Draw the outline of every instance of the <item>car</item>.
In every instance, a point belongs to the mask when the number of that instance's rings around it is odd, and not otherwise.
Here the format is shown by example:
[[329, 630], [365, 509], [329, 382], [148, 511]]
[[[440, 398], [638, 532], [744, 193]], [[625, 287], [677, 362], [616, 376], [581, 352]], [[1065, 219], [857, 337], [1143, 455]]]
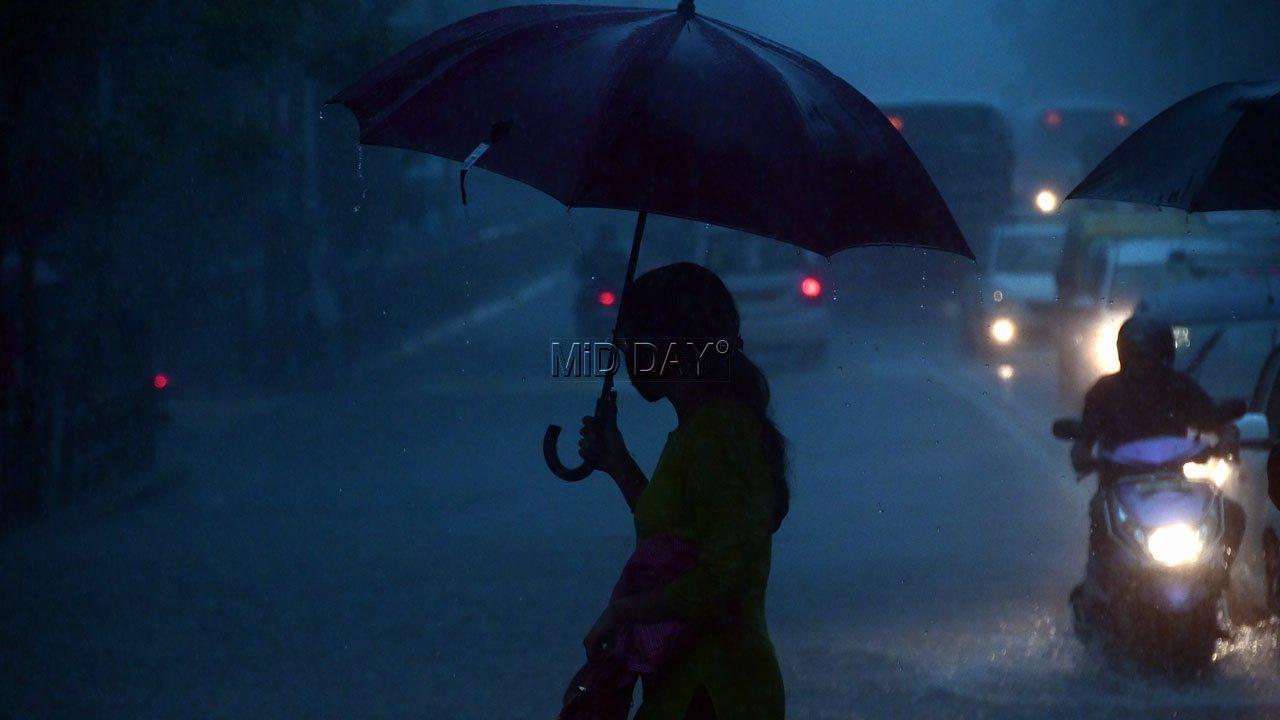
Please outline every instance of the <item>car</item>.
[[1006, 352], [1043, 338], [1052, 318], [1055, 302], [1054, 273], [1067, 227], [1062, 223], [1029, 220], [1002, 224], [993, 229], [986, 258], [982, 260], [979, 272], [967, 283], [962, 302], [965, 327], [965, 347], [975, 354], [984, 355]]
[[1175, 366], [1193, 376], [1216, 401], [1241, 398], [1247, 399], [1247, 414], [1237, 422], [1243, 447], [1236, 461], [1209, 468], [1188, 467], [1184, 471], [1200, 473], [1223, 486], [1225, 494], [1241, 504], [1247, 516], [1246, 535], [1232, 572], [1233, 614], [1237, 620], [1280, 612], [1280, 513], [1268, 497], [1267, 452], [1265, 447], [1280, 429], [1280, 274], [1266, 273], [1239, 273], [1181, 284], [1151, 293], [1139, 301], [1135, 313], [1157, 316], [1173, 325], [1176, 349]]
[[1080, 262], [1070, 283], [1063, 282], [1065, 273], [1060, 263], [1057, 279], [1058, 307], [1053, 330], [1057, 355], [1059, 393], [1062, 400], [1075, 403], [1096, 378], [1119, 368], [1114, 344], [1119, 325], [1132, 313], [1139, 298], [1163, 288], [1198, 279], [1207, 279], [1246, 270], [1265, 271], [1280, 267], [1280, 245], [1274, 225], [1249, 231], [1217, 229], [1206, 225], [1195, 225], [1184, 216], [1185, 231], [1171, 234], [1143, 234], [1130, 228], [1128, 233], [1096, 234], [1083, 243], [1069, 234], [1063, 254], [1065, 263], [1078, 254]]
[[781, 361], [791, 368], [806, 369], [818, 365], [826, 353], [831, 326], [831, 295], [824, 272], [825, 260], [818, 255], [779, 242], [738, 231], [710, 228], [699, 240], [693, 260], [710, 268], [722, 278], [738, 304], [744, 348], [749, 357], [769, 362]]
[[[826, 353], [832, 308], [830, 281], [825, 271], [828, 263], [816, 254], [752, 234], [711, 226], [667, 223], [656, 217], [641, 249], [637, 275], [664, 264], [681, 261], [693, 261], [711, 268], [724, 280], [739, 306], [745, 349], [750, 357], [768, 362], [781, 361], [784, 368], [808, 368], [818, 365]], [[603, 225], [575, 264], [576, 285], [574, 311], [579, 339], [608, 339], [617, 316], [630, 241], [618, 230]]]

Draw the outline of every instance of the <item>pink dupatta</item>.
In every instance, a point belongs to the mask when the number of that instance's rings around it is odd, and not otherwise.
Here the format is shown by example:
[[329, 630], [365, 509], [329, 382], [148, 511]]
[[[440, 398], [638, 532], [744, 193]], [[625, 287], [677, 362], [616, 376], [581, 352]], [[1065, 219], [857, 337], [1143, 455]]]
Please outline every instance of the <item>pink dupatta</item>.
[[[558, 720], [625, 720], [629, 712], [634, 685], [640, 675], [654, 672], [665, 666], [680, 649], [687, 629], [685, 622], [669, 619], [650, 623], [628, 623], [620, 628], [604, 657], [587, 662], [575, 675], [566, 692]], [[668, 584], [691, 569], [697, 561], [697, 549], [691, 543], [671, 535], [658, 535], [641, 542], [628, 560], [611, 594], [611, 601], [624, 597], [650, 592]]]

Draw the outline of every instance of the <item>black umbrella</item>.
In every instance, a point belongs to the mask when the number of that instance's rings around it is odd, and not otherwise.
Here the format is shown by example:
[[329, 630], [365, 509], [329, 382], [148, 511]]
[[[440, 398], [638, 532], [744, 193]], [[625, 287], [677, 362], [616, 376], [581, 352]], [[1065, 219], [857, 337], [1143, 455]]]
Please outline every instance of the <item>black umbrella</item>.
[[1280, 209], [1280, 81], [1227, 83], [1211, 87], [1174, 104], [1140, 128], [1121, 144], [1068, 195], [1068, 199], [1082, 198], [1121, 201], [1180, 208], [1192, 212], [1239, 210]]
[[[574, 5], [536, 5], [506, 8], [473, 16], [433, 33], [383, 63], [330, 101], [349, 107], [359, 122], [361, 143], [414, 149], [463, 162], [462, 180], [472, 165], [508, 176], [544, 191], [568, 206], [612, 208], [639, 211], [622, 296], [633, 279], [647, 213], [656, 213], [745, 230], [827, 255], [858, 245], [913, 245], [972, 255], [951, 215], [921, 164], [886, 118], [855, 89], [806, 56], [734, 26], [695, 13], [693, 0], [683, 0], [675, 11]], [[566, 469], [556, 457], [557, 426], [549, 426], [543, 445], [548, 464], [559, 477], [577, 481], [591, 472], [590, 466]], [[609, 375], [600, 396], [605, 399], [613, 385]]]

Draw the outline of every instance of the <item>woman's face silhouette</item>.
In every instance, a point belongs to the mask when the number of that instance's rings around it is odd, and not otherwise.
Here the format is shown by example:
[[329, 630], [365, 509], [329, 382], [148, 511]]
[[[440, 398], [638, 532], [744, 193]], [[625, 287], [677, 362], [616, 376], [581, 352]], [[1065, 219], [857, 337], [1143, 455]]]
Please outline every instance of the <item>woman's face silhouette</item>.
[[689, 384], [728, 378], [729, 349], [736, 340], [738, 320], [732, 297], [719, 279], [708, 269], [689, 263], [678, 263], [653, 270], [640, 277], [623, 298], [619, 343], [631, 382], [642, 397], [650, 402], [695, 391]]
[[656, 402], [664, 398], [665, 394], [662, 381], [654, 377], [652, 372], [642, 372], [647, 364], [647, 358], [639, 357], [640, 349], [651, 342], [651, 338], [629, 338], [622, 343], [622, 350], [630, 382], [640, 395], [648, 402]]
[[624, 337], [620, 347], [631, 383], [646, 401], [655, 402], [675, 394], [688, 394], [690, 384], [728, 380], [728, 341], [720, 338], [688, 338], [672, 340], [641, 333], [633, 336]]
[[639, 332], [625, 336], [621, 346], [624, 361], [631, 384], [647, 402], [656, 402], [667, 397], [671, 382], [679, 382], [678, 377], [672, 377], [672, 373], [664, 367], [672, 343], [656, 338], [651, 333]]

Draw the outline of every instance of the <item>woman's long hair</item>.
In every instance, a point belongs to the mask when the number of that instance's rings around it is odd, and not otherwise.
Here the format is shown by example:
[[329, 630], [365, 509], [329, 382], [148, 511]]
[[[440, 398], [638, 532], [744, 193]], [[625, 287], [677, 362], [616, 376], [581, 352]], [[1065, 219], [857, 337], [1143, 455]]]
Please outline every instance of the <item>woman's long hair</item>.
[[638, 338], [727, 340], [730, 344], [729, 373], [729, 395], [755, 412], [761, 427], [761, 440], [773, 485], [774, 504], [771, 530], [776, 531], [789, 511], [790, 491], [787, 475], [788, 470], [786, 440], [769, 415], [770, 390], [767, 379], [758, 366], [749, 359], [740, 346], [740, 316], [734, 299], [722, 280], [712, 271], [700, 265], [684, 262], [657, 268], [636, 279], [623, 298], [620, 313], [620, 325], [626, 334]]

